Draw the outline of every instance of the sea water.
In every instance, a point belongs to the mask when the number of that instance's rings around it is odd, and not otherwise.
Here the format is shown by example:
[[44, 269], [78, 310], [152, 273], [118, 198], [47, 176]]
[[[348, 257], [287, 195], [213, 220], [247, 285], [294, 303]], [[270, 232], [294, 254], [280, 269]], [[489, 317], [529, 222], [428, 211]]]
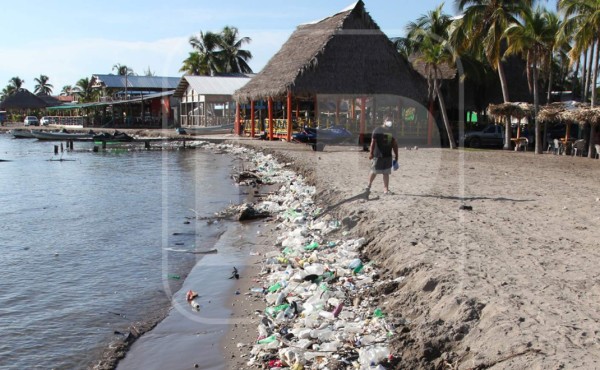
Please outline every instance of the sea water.
[[0, 368], [46, 368], [63, 369], [91, 367], [112, 342], [132, 325], [159, 319], [160, 310], [170, 306], [172, 296], [201, 255], [184, 252], [212, 249], [228, 228], [227, 222], [206, 222], [205, 217], [210, 217], [231, 203], [238, 203], [244, 196], [230, 178], [234, 163], [230, 156], [203, 150], [143, 150], [138, 146], [120, 146], [92, 152], [93, 143], [75, 143], [75, 151], [53, 155], [55, 143], [26, 139], [13, 139], [8, 135], [0, 133], [0, 161], [0, 181]]

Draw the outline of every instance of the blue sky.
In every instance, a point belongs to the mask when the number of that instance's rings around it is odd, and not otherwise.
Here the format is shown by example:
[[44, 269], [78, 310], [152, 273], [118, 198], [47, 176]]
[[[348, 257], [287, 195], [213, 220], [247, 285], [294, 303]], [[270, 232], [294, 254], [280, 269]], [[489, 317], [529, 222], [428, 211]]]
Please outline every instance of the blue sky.
[[[188, 43], [189, 37], [201, 31], [219, 31], [226, 25], [238, 27], [241, 35], [250, 37], [253, 41], [246, 47], [254, 54], [250, 65], [257, 73], [279, 49], [298, 24], [310, 22], [334, 14], [352, 4], [353, 0], [304, 0], [295, 2], [268, 0], [253, 2], [237, 0], [221, 1], [193, 0], [147, 0], [143, 1], [125, 0], [96, 0], [74, 1], [23, 0], [6, 3], [2, 10], [0, 38], [0, 89], [5, 87], [11, 77], [18, 76], [25, 80], [24, 88], [34, 91], [34, 79], [41, 74], [49, 76], [55, 95], [67, 84], [74, 85], [78, 79], [96, 74], [113, 73], [112, 66], [118, 63], [127, 65], [140, 75], [148, 68], [159, 76], [180, 76], [179, 68], [191, 49]], [[407, 23], [439, 5], [442, 1], [424, 0], [364, 0], [369, 13], [388, 36], [402, 36]], [[450, 15], [455, 15], [454, 0], [446, 1], [444, 9]]]

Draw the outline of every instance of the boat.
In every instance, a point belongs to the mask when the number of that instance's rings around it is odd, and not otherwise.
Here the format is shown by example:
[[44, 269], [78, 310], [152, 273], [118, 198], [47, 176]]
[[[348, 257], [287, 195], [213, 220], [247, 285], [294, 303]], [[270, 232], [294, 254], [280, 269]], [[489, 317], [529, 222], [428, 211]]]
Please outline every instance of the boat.
[[14, 138], [20, 139], [23, 138], [34, 138], [33, 133], [32, 135], [31, 130], [23, 129], [11, 129], [13, 130], [9, 130], [9, 134], [12, 134]]
[[63, 130], [57, 132], [47, 131], [42, 131], [32, 130], [31, 132], [33, 136], [39, 140], [88, 140], [93, 138], [93, 132], [83, 133], [79, 132], [75, 133], [73, 132], [69, 132], [63, 129]]
[[181, 126], [185, 133], [192, 135], [199, 135], [222, 134], [227, 134], [232, 133], [234, 128], [234, 123], [229, 123], [231, 124], [226, 124], [206, 126]]
[[113, 134], [107, 133], [98, 134], [93, 136], [93, 141], [96, 142], [131, 142], [135, 139], [134, 138], [123, 132], [115, 131]]

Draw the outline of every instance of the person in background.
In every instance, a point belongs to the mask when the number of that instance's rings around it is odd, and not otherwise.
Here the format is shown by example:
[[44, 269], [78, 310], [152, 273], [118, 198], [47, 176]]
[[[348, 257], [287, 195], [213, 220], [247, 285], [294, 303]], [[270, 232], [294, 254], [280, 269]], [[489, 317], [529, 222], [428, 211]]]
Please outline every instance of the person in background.
[[[395, 163], [397, 163], [398, 157], [398, 144], [391, 131], [392, 123], [391, 119], [385, 116], [383, 125], [375, 128], [372, 133], [372, 137], [370, 147], [369, 159], [372, 161], [368, 187], [366, 190], [369, 191], [377, 174], [381, 174], [383, 176], [384, 194], [392, 194], [389, 190], [389, 176]], [[394, 156], [392, 159], [392, 151]]]

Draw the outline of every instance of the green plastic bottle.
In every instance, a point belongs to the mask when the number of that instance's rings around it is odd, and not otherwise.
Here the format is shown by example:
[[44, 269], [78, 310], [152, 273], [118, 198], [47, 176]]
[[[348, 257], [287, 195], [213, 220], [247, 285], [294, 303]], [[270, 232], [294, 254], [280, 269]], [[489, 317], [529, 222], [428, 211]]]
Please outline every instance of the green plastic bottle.
[[271, 294], [272, 293], [276, 292], [282, 287], [280, 282], [277, 282], [277, 283], [269, 287], [268, 290]]
[[262, 339], [257, 342], [259, 344], [266, 344], [271, 343], [277, 340], [277, 338], [275, 334], [274, 334], [270, 336]]
[[304, 247], [305, 250], [310, 251], [317, 249], [319, 246], [320, 245], [316, 242], [314, 241]]
[[380, 318], [384, 317], [385, 315], [380, 308], [376, 308], [373, 313], [373, 317]]

